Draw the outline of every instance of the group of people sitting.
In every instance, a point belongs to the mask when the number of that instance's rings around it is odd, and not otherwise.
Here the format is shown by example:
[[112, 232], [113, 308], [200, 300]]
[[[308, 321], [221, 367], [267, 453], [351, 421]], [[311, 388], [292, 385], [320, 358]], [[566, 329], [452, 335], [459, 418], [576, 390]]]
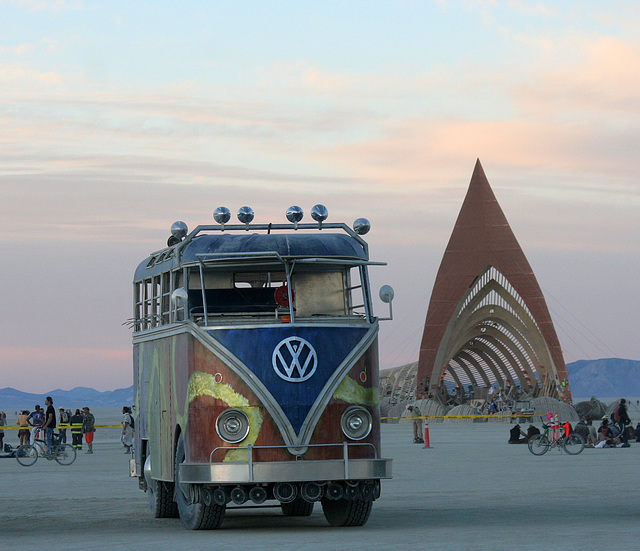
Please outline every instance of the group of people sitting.
[[625, 424], [623, 430], [612, 431], [611, 422], [607, 416], [604, 416], [598, 430], [594, 428], [591, 420], [586, 421], [581, 418], [579, 423], [576, 425], [575, 432], [581, 435], [585, 441], [587, 447], [598, 448], [609, 447], [630, 447], [629, 440], [635, 438], [636, 442], [640, 442], [640, 423], [636, 426], [635, 430], [627, 424]]
[[606, 447], [630, 447], [629, 440], [635, 438], [637, 442], [640, 441], [640, 422], [635, 430], [631, 427], [631, 420], [628, 415], [626, 401], [625, 399], [621, 399], [619, 405], [613, 412], [610, 419], [606, 415], [602, 417], [601, 424], [596, 432], [591, 420], [586, 421], [582, 417], [576, 426], [575, 432], [581, 435], [586, 443], [587, 447], [601, 448]]
[[[636, 442], [640, 442], [640, 421], [634, 430], [631, 426], [631, 421], [627, 413], [626, 400], [621, 398], [619, 406], [612, 412], [611, 419], [605, 415], [602, 419], [600, 425], [596, 431], [591, 420], [586, 420], [581, 417], [575, 428], [569, 424], [569, 432], [578, 434], [584, 439], [586, 446], [592, 448], [615, 447], [630, 447], [629, 440], [635, 438]], [[530, 424], [526, 434], [517, 423], [510, 431], [509, 444], [526, 444], [532, 436], [541, 433], [534, 425]], [[615, 426], [615, 432], [611, 429], [614, 422]]]
[[535, 435], [540, 434], [540, 430], [532, 424], [530, 424], [526, 433], [522, 430], [519, 424], [516, 424], [510, 431], [509, 444], [523, 444], [528, 443], [529, 439]]

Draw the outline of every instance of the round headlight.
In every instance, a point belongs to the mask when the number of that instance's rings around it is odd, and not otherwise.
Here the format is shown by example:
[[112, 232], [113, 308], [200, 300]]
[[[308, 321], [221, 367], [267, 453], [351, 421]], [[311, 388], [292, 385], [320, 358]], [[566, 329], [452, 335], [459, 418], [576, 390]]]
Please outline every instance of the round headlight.
[[347, 409], [342, 416], [341, 425], [343, 433], [349, 438], [355, 440], [361, 440], [368, 436], [372, 427], [372, 420], [370, 412], [361, 406], [354, 406]]
[[220, 414], [216, 422], [216, 429], [220, 437], [225, 441], [229, 443], [238, 443], [245, 439], [249, 432], [249, 419], [245, 413], [236, 409], [229, 409]]

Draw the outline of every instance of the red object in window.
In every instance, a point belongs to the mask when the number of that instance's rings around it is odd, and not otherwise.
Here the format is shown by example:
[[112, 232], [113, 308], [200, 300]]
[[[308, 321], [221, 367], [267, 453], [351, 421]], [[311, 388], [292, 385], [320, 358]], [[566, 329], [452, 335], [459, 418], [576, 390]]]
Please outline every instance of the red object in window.
[[[281, 306], [289, 306], [289, 301], [288, 288], [286, 284], [284, 284], [277, 288], [274, 293], [274, 298], [277, 304]], [[292, 291], [292, 298], [294, 298], [293, 289]]]

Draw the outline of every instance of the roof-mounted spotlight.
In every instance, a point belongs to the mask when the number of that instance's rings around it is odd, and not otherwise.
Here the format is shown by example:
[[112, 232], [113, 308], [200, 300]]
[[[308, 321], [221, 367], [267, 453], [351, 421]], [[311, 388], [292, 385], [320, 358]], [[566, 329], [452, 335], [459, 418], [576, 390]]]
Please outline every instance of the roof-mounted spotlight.
[[357, 235], [364, 235], [370, 231], [371, 226], [369, 221], [365, 218], [359, 218], [353, 222], [353, 228]]
[[328, 210], [325, 206], [321, 204], [317, 204], [312, 208], [311, 212], [311, 216], [314, 220], [318, 222], [319, 226], [319, 229], [322, 229], [322, 222], [327, 219], [328, 215]]
[[304, 214], [303, 209], [298, 206], [292, 206], [287, 209], [286, 214], [287, 219], [294, 224], [294, 229], [297, 229], [297, 225], [303, 218]]
[[167, 246], [172, 246], [180, 242], [188, 233], [188, 229], [187, 224], [181, 221], [177, 221], [172, 224], [171, 229], [171, 235], [167, 242]]
[[185, 222], [177, 221], [172, 224], [171, 229], [171, 234], [175, 237], [179, 239], [183, 239], [187, 235], [188, 231], [188, 228]]
[[242, 206], [237, 213], [237, 217], [240, 222], [245, 224], [246, 228], [247, 232], [249, 228], [249, 224], [253, 221], [254, 217], [254, 212], [252, 208], [247, 206]]
[[231, 214], [230, 210], [226, 207], [219, 207], [215, 209], [213, 214], [214, 220], [222, 226], [222, 230], [224, 231], [224, 225], [231, 219]]

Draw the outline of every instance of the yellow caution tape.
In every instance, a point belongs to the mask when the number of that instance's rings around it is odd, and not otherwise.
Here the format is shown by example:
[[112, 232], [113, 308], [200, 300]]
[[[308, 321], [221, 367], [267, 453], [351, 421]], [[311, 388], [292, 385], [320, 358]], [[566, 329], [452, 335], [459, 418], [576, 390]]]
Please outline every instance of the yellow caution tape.
[[[0, 426], [0, 431], [5, 430], [11, 430], [26, 429], [30, 430], [35, 427], [29, 426], [24, 427], [20, 426]], [[93, 426], [102, 428], [107, 427], [122, 427], [122, 424], [104, 425], [99, 425], [97, 424]], [[58, 429], [70, 429], [73, 428], [69, 425], [60, 425], [55, 428]], [[41, 431], [43, 429], [40, 427]]]
[[435, 419], [465, 419], [488, 418], [486, 419], [495, 418], [521, 418], [525, 417], [529, 418], [536, 417], [546, 417], [546, 414], [494, 414], [490, 415], [484, 414], [480, 414], [476, 415], [455, 415], [447, 416], [449, 415], [439, 416], [410, 416], [388, 417], [381, 417], [381, 420], [390, 419], [418, 419], [422, 420]]

